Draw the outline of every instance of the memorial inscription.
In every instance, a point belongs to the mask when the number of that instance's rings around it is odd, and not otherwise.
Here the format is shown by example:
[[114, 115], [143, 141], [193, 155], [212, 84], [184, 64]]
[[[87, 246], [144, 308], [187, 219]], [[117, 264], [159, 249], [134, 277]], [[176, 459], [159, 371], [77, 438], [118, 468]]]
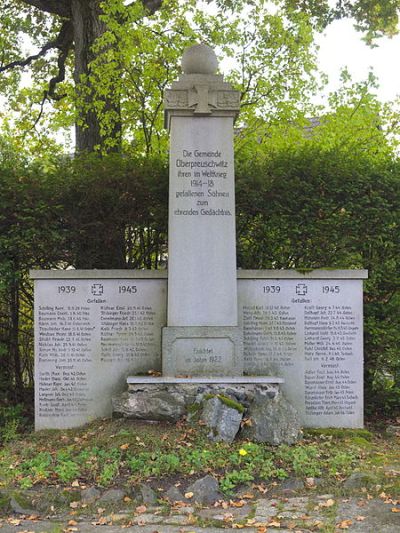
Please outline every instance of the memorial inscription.
[[175, 160], [175, 164], [177, 176], [180, 180], [178, 185], [183, 189], [175, 191], [175, 196], [178, 201], [174, 210], [174, 215], [179, 216], [232, 216], [229, 202], [226, 206], [218, 200], [225, 198], [230, 198], [230, 191], [226, 184], [229, 168], [229, 164], [220, 150], [213, 150], [203, 151], [196, 149], [193, 150], [183, 149]]
[[360, 427], [363, 423], [363, 403], [362, 399], [363, 375], [362, 320], [362, 281], [352, 279], [328, 280], [312, 279], [305, 281], [281, 279], [269, 284], [262, 280], [239, 280], [239, 311], [244, 335], [245, 373], [261, 375], [275, 374], [285, 378], [284, 389], [288, 398], [299, 410], [303, 423], [307, 426], [327, 426]]
[[[69, 427], [83, 423], [95, 417], [109, 414], [109, 402], [115, 383], [123, 387], [124, 377], [129, 373], [140, 373], [161, 367], [161, 329], [166, 323], [166, 272], [157, 273], [158, 279], [133, 279], [144, 272], [131, 272], [132, 279], [79, 279], [79, 271], [64, 272], [72, 279], [37, 279], [35, 289], [36, 393], [37, 427]], [[275, 271], [238, 271], [239, 318], [243, 328], [245, 372], [250, 375], [276, 375], [286, 379], [285, 392], [299, 411], [305, 426], [362, 427], [362, 277], [366, 276], [365, 272], [342, 271], [339, 279], [305, 279], [290, 271], [279, 271], [281, 279], [271, 279]], [[237, 364], [232, 343], [225, 338], [208, 340], [201, 329], [195, 344], [180, 335], [178, 329], [175, 335], [173, 329], [170, 341], [177, 344], [173, 366], [179, 375], [194, 375], [212, 370], [215, 375], [222, 375]], [[334, 271], [326, 271], [325, 275], [334, 276]], [[226, 337], [235, 333], [227, 328]], [[346, 277], [359, 276], [358, 280]]]
[[166, 288], [163, 280], [110, 280], [95, 280], [77, 279], [68, 281], [53, 279], [37, 279], [35, 283], [35, 317], [36, 389], [36, 428], [53, 427], [62, 428], [80, 425], [91, 419], [111, 415], [111, 395], [123, 389], [127, 374], [145, 372], [151, 369], [159, 370], [161, 366], [161, 329], [166, 320]]

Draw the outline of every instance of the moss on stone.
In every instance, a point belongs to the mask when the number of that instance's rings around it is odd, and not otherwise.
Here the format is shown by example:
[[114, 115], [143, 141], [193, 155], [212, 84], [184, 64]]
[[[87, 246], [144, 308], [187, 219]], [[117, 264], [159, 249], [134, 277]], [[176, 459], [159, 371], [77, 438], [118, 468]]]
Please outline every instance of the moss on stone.
[[204, 396], [204, 401], [206, 401], [216, 397], [218, 395], [209, 393]]
[[213, 394], [209, 393], [204, 396], [204, 401], [211, 400], [209, 399], [217, 398], [226, 406], [236, 410], [240, 413], [244, 413], [245, 409], [245, 407], [237, 401], [229, 397], [222, 394]]
[[236, 401], [229, 397], [225, 396], [221, 394], [218, 394], [217, 396], [219, 400], [227, 406], [238, 411], [239, 413], [243, 413], [245, 410], [244, 406], [237, 401]]

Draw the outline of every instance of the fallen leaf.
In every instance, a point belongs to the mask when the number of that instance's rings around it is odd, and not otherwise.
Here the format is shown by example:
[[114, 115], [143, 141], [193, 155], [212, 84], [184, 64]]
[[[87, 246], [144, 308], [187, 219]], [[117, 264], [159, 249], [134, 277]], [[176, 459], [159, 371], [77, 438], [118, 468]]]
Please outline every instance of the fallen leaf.
[[144, 505], [140, 505], [142, 506], [139, 506], [135, 509], [136, 513], [141, 514], [145, 513], [147, 511], [147, 507]]
[[318, 506], [320, 507], [324, 507], [328, 508], [334, 505], [335, 503], [335, 501], [334, 500], [330, 498], [324, 502], [319, 503]]
[[131, 502], [132, 500], [129, 496], [125, 496], [123, 499], [124, 502]]
[[19, 519], [9, 518], [7, 521], [8, 523], [12, 525], [19, 526], [21, 524], [21, 520]]
[[365, 520], [365, 516], [359, 515], [356, 517], [356, 521], [363, 521]]
[[98, 514], [102, 514], [105, 510], [105, 508], [98, 508], [97, 511]]
[[399, 513], [400, 512], [400, 508], [396, 507], [395, 507], [391, 509], [391, 512], [395, 513]]
[[269, 490], [262, 485], [253, 485], [253, 488], [257, 489], [257, 490], [263, 494], [264, 494]]
[[69, 520], [68, 522], [68, 526], [76, 526], [79, 524], [74, 520]]
[[80, 502], [76, 501], [73, 501], [69, 504], [70, 508], [75, 509], [79, 507]]
[[192, 492], [188, 492], [184, 494], [185, 498], [187, 499], [191, 499], [193, 497], [194, 493]]
[[348, 519], [346, 520], [344, 520], [338, 524], [337, 524], [336, 528], [337, 527], [340, 529], [348, 529], [351, 524], [352, 526], [352, 520]]
[[255, 497], [256, 496], [252, 493], [246, 493], [241, 496], [244, 499], [254, 499]]
[[265, 533], [267, 532], [267, 528], [264, 526], [259, 526], [257, 530], [257, 533]]
[[237, 508], [243, 507], [246, 503], [245, 501], [241, 500], [237, 502], [230, 501], [230, 505]]
[[74, 480], [71, 485], [73, 487], [79, 487], [80, 485], [78, 480]]
[[281, 523], [277, 521], [273, 520], [268, 523], [268, 526], [273, 527], [277, 527], [278, 529], [281, 525]]

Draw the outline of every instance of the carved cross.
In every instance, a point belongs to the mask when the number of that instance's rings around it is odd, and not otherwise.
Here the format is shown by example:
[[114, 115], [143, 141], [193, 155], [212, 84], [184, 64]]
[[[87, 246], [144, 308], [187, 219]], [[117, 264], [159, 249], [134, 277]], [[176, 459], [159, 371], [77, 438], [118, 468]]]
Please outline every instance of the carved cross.
[[209, 85], [196, 85], [191, 89], [189, 91], [189, 107], [194, 107], [194, 114], [208, 115], [212, 113], [211, 107], [216, 107], [216, 93], [209, 91]]

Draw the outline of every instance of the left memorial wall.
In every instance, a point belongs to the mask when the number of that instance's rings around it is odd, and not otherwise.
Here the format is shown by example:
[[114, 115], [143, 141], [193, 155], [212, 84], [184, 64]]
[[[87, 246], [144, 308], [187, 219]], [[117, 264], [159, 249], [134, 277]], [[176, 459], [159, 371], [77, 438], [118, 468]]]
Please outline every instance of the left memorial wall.
[[122, 279], [120, 270], [114, 277], [113, 271], [101, 272], [96, 280], [96, 271], [82, 271], [31, 271], [35, 286], [35, 425], [36, 430], [52, 427], [58, 429], [80, 426], [93, 419], [112, 415], [111, 396], [126, 389], [126, 375], [146, 373], [151, 369], [161, 370], [161, 330], [166, 322], [166, 273], [154, 271], [135, 271], [132, 279], [128, 270]]

